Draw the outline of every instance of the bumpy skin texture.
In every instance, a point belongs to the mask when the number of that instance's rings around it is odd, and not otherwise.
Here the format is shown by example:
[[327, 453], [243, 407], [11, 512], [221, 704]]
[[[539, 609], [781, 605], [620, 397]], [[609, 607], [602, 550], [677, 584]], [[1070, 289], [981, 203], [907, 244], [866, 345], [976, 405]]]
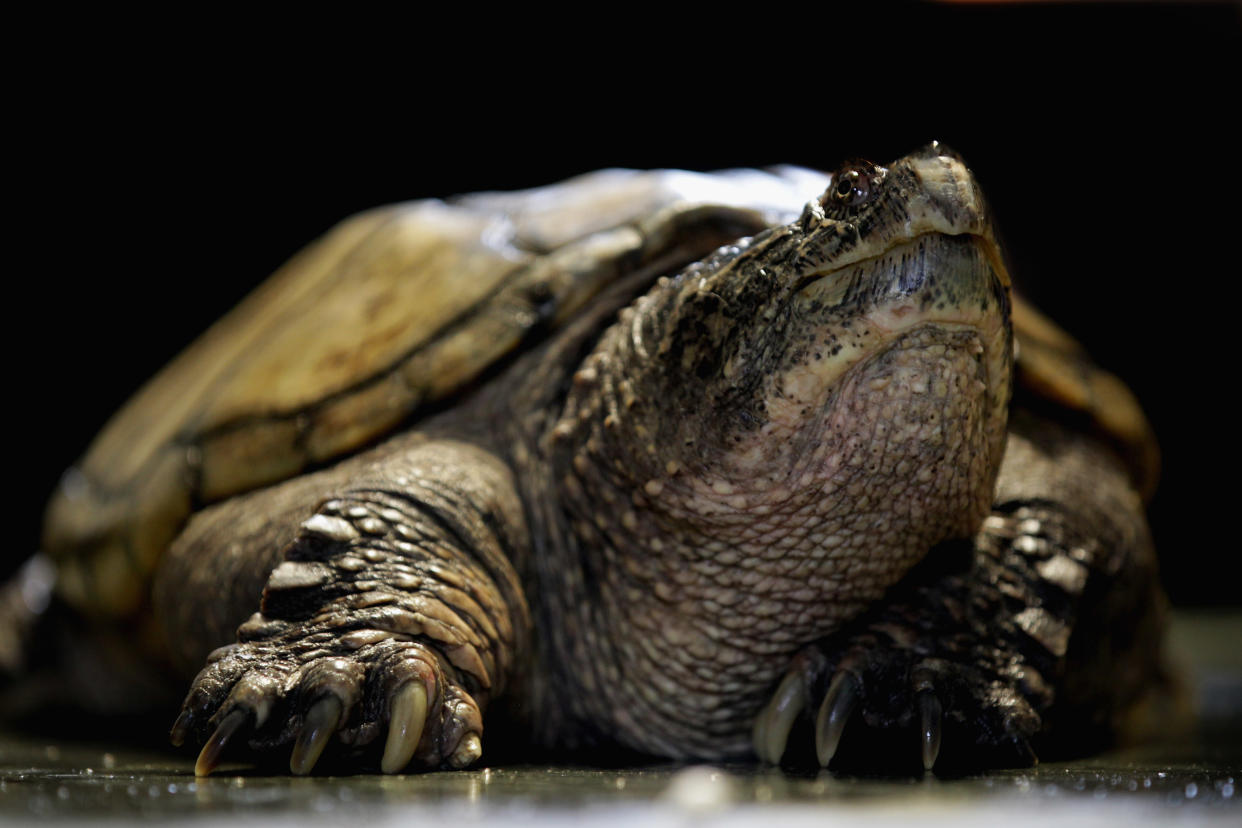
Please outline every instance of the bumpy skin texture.
[[1118, 459], [1096, 443], [1057, 424], [1024, 412], [1016, 415], [998, 485], [997, 503], [973, 543], [938, 550], [879, 606], [854, 620], [844, 631], [801, 652], [775, 697], [760, 715], [756, 731], [757, 750], [770, 761], [779, 762], [788, 745], [792, 757], [813, 745], [820, 764], [843, 768], [915, 770], [921, 765], [947, 772], [984, 766], [1028, 764], [1045, 747], [1058, 752], [1083, 752], [1107, 743], [1159, 670], [1158, 633], [1165, 612], [1157, 584], [1155, 558], [1144, 525], [1133, 517], [1142, 506]]
[[[156, 584], [157, 606], [189, 660], [209, 642], [225, 640], [226, 619], [213, 630], [198, 623], [238, 604], [222, 604], [208, 579], [220, 577], [221, 566], [204, 564], [204, 555], [228, 554], [238, 568], [233, 588], [254, 588], [255, 576], [268, 572], [259, 611], [237, 629], [238, 643], [215, 650], [196, 679], [172, 734], [178, 743], [191, 734], [208, 743], [198, 770], [209, 773], [225, 744], [242, 728], [256, 751], [294, 745], [290, 766], [296, 773], [310, 770], [329, 741], [342, 753], [361, 753], [378, 741], [384, 744], [381, 767], [392, 772], [410, 766], [465, 765], [478, 758], [482, 706], [503, 688], [530, 629], [525, 600], [511, 563], [527, 540], [509, 469], [473, 445], [410, 436], [326, 472], [305, 477], [204, 512], [182, 534]], [[281, 525], [288, 538], [271, 537], [270, 522], [247, 523], [252, 514], [307, 516]], [[269, 561], [272, 548], [282, 551], [279, 563]]]
[[[910, 746], [879, 754], [883, 768], [1028, 762], [1031, 741], [1060, 719], [1106, 729], [1155, 671], [1147, 636], [1158, 602], [1139, 501], [1115, 458], [1086, 438], [1043, 419], [1018, 418], [1005, 453], [1013, 353], [1008, 278], [978, 188], [959, 158], [934, 146], [885, 168], [849, 168], [793, 223], [738, 242], [672, 278], [624, 277], [557, 335], [518, 359], [453, 408], [354, 459], [204, 510], [182, 532], [156, 578], [156, 609], [177, 662], [192, 672], [210, 649], [172, 732], [174, 740], [204, 743], [197, 770], [209, 773], [232, 745], [282, 759], [297, 774], [327, 762], [385, 771], [469, 764], [481, 755], [484, 713], [504, 714], [531, 745], [561, 749], [617, 748], [665, 757], [781, 759], [788, 744], [815, 742], [820, 763], [867, 762], [866, 727]], [[1115, 670], [1100, 682], [1080, 678], [1098, 674], [1090, 644], [1101, 640]]]

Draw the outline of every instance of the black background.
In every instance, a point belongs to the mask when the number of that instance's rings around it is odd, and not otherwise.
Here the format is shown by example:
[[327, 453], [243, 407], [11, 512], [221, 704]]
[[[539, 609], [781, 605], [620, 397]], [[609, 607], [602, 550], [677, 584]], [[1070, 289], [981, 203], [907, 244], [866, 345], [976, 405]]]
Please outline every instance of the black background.
[[887, 162], [935, 137], [962, 152], [985, 184], [1010, 248], [1020, 286], [1137, 391], [1161, 438], [1166, 473], [1150, 514], [1172, 594], [1182, 604], [1242, 603], [1231, 567], [1238, 552], [1238, 260], [1240, 16], [1236, 4], [1023, 4], [979, 7], [874, 3], [846, 15], [836, 3], [809, 12], [759, 3], [694, 21], [672, 21], [670, 8], [602, 7], [585, 16], [501, 17], [480, 8], [370, 20], [116, 17], [41, 20], [13, 30], [18, 45], [8, 119], [11, 226], [5, 399], [11, 445], [9, 566], [37, 547], [41, 503], [107, 416], [155, 370], [297, 249], [351, 212], [385, 202], [479, 190], [536, 186], [601, 166], [715, 168], [789, 162], [827, 169], [852, 156]]

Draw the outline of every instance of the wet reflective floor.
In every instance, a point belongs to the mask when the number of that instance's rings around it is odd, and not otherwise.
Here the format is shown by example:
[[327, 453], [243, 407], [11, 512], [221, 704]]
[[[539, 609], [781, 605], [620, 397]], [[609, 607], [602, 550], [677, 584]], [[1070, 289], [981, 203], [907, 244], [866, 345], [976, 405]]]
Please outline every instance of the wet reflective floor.
[[1242, 614], [1179, 616], [1172, 651], [1184, 654], [1202, 717], [1199, 729], [1189, 735], [1072, 762], [1044, 763], [1033, 769], [995, 772], [959, 780], [857, 778], [827, 773], [799, 775], [753, 766], [661, 766], [608, 770], [554, 766], [518, 766], [404, 776], [311, 777], [264, 776], [245, 766], [225, 765], [210, 779], [194, 779], [191, 756], [170, 750], [114, 747], [0, 734], [0, 823], [159, 820], [192, 819], [196, 825], [317, 825], [364, 819], [369, 825], [428, 824], [548, 825], [590, 823], [604, 825], [753, 825], [769, 818], [787, 824], [940, 824], [948, 825], [1095, 824], [1107, 821], [1162, 825], [1171, 822], [1242, 824]]

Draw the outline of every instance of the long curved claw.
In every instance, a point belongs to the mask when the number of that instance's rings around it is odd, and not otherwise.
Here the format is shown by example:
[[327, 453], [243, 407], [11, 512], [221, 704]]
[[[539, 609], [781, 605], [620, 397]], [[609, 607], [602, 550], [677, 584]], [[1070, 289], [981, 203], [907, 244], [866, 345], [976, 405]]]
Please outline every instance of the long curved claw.
[[394, 695], [390, 704], [389, 730], [380, 768], [386, 774], [398, 773], [408, 765], [420, 741], [427, 715], [428, 700], [426, 690], [422, 682], [416, 680], [403, 685]]
[[310, 772], [320, 757], [331, 736], [335, 733], [343, 712], [342, 702], [334, 695], [328, 694], [317, 701], [306, 714], [304, 725], [293, 748], [289, 763], [290, 771], [296, 775], [304, 775]]
[[176, 747], [181, 747], [184, 743], [189, 731], [193, 716], [189, 710], [183, 710], [178, 717], [171, 728], [169, 736], [171, 744]]
[[[251, 712], [238, 706], [232, 710], [221, 720], [212, 735], [204, 745], [197, 759], [194, 772], [196, 776], [208, 776], [218, 766], [220, 758], [225, 748], [240, 729], [251, 721]], [[181, 716], [176, 724], [182, 724]], [[174, 734], [177, 726], [174, 725]]]
[[922, 758], [924, 770], [928, 772], [932, 770], [938, 757], [941, 745], [943, 713], [942, 706], [938, 698], [934, 693], [927, 691], [922, 691], [917, 696], [921, 717], [922, 747]]
[[753, 735], [755, 750], [761, 760], [773, 764], [779, 764], [787, 746], [789, 733], [795, 720], [805, 707], [807, 700], [803, 679], [799, 674], [790, 672], [781, 682], [769, 703], [759, 715], [756, 721]]
[[816, 720], [816, 752], [820, 767], [826, 767], [835, 755], [845, 726], [859, 700], [860, 693], [857, 679], [848, 671], [838, 671], [832, 680], [819, 709]]
[[1012, 736], [1011, 742], [1020, 761], [1028, 767], [1032, 767], [1038, 764], [1038, 757], [1027, 738], [1022, 736]]
[[769, 729], [768, 724], [767, 707], [765, 706], [756, 716], [752, 729], [752, 745], [756, 755], [760, 762], [768, 762], [766, 754], [767, 735]]

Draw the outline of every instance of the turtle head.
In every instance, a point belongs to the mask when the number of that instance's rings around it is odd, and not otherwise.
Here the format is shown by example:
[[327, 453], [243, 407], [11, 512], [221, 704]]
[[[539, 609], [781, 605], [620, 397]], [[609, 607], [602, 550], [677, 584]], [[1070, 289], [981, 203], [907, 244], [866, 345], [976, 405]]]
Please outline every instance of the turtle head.
[[680, 513], [715, 514], [726, 511], [802, 514], [822, 523], [827, 513], [904, 533], [923, 551], [942, 539], [972, 535], [989, 507], [1003, 448], [1012, 369], [1009, 277], [980, 188], [960, 157], [936, 143], [886, 166], [863, 162], [844, 165], [795, 222], [738, 243], [660, 284], [632, 308], [620, 326], [631, 406], [641, 413], [641, 474], [654, 476], [660, 492], [681, 491]]

